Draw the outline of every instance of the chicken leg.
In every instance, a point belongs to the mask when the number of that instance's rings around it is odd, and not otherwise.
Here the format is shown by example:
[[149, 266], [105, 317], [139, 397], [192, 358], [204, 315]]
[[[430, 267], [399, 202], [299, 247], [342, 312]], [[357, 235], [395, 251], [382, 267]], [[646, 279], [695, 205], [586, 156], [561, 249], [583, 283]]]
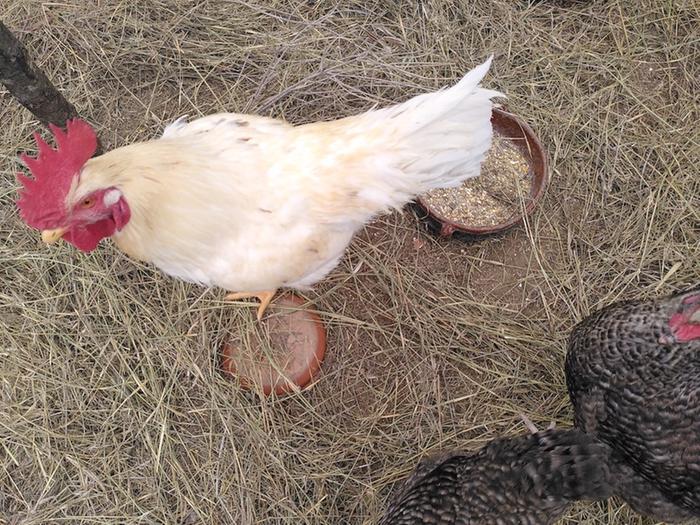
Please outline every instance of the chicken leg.
[[[539, 432], [538, 428], [534, 424], [526, 415], [521, 413], [519, 415], [522, 421], [529, 431], [533, 434], [535, 434]], [[546, 429], [547, 430], [551, 430], [555, 428], [555, 421], [552, 421]]]
[[248, 298], [257, 298], [261, 301], [257, 311], [257, 320], [260, 321], [265, 311], [271, 302], [277, 291], [276, 289], [271, 291], [249, 292], [240, 292], [230, 293], [225, 296], [224, 300], [231, 301]]

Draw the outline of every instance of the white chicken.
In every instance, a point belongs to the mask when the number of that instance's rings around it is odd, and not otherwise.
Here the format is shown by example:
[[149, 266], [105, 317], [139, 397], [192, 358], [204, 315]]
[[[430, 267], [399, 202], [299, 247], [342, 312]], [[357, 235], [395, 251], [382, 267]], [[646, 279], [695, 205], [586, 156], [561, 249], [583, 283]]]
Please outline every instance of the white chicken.
[[49, 243], [63, 238], [85, 252], [94, 249], [103, 238], [110, 237], [128, 256], [153, 263], [164, 272], [180, 279], [231, 291], [227, 299], [260, 298], [259, 319], [279, 287], [307, 289], [326, 276], [336, 266], [356, 231], [375, 215], [398, 207], [432, 188], [454, 186], [477, 174], [491, 143], [491, 99], [501, 93], [479, 87], [492, 62], [490, 58], [449, 89], [417, 96], [401, 104], [334, 121], [295, 126], [279, 120], [240, 114], [215, 114], [187, 123], [181, 118], [167, 127], [160, 139], [124, 146], [94, 158], [95, 133], [84, 121], [70, 121], [66, 132], [53, 128], [57, 146], [55, 151], [38, 138], [39, 157], [24, 159], [35, 179], [19, 176], [23, 186], [18, 204], [24, 221], [42, 231], [42, 238]]

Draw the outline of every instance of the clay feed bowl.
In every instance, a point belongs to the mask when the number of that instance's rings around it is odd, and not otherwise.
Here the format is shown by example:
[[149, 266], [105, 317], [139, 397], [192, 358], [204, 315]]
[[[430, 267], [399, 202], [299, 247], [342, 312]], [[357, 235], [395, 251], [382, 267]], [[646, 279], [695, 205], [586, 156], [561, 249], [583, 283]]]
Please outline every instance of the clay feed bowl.
[[443, 237], [450, 237], [457, 233], [468, 236], [482, 236], [501, 232], [521, 223], [532, 211], [541, 199], [548, 183], [548, 162], [544, 149], [531, 127], [514, 115], [506, 111], [494, 108], [491, 120], [494, 132], [507, 139], [522, 155], [529, 166], [528, 175], [532, 178], [532, 182], [529, 201], [525, 205], [524, 213], [517, 213], [504, 222], [494, 225], [482, 226], [457, 223], [442, 216], [429, 206], [425, 200], [420, 197], [416, 198], [416, 205], [420, 218], [426, 221], [433, 230]]
[[317, 376], [326, 351], [326, 333], [320, 318], [315, 312], [305, 309], [298, 309], [307, 301], [296, 295], [288, 294], [272, 302], [269, 313], [248, 335], [248, 345], [243, 345], [242, 341], [225, 342], [221, 352], [221, 368], [225, 373], [237, 378], [243, 388], [261, 390], [266, 396], [274, 392], [279, 396], [306, 386]]

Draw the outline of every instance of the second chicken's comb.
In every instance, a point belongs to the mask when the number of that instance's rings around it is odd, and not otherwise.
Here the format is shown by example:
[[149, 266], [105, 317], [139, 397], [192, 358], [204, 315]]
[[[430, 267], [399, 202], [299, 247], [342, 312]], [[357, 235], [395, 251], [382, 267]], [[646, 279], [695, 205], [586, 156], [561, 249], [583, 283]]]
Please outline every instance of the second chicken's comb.
[[29, 169], [34, 178], [27, 177], [24, 173], [18, 173], [17, 177], [22, 186], [17, 204], [22, 218], [28, 225], [38, 229], [54, 228], [65, 214], [65, 198], [69, 191], [74, 177], [82, 167], [95, 153], [97, 146], [97, 137], [91, 126], [86, 122], [79, 119], [72, 119], [66, 123], [66, 131], [50, 123], [49, 127], [56, 143], [55, 149], [50, 146], [35, 131], [34, 136], [38, 149], [38, 154], [35, 159], [23, 153], [20, 158]]

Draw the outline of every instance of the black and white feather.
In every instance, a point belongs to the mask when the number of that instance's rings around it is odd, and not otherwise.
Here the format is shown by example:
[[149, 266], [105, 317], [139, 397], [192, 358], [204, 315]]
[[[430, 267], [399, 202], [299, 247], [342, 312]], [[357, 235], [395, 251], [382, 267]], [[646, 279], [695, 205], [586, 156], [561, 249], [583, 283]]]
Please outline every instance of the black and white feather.
[[551, 429], [534, 434], [495, 440], [476, 452], [450, 453], [423, 460], [394, 496], [379, 525], [536, 525], [552, 523], [564, 513], [572, 502], [579, 500], [602, 500], [612, 495], [608, 479], [608, 448], [580, 431]]
[[700, 515], [700, 288], [659, 300], [617, 303], [593, 314], [578, 325], [571, 334], [565, 368], [568, 388], [575, 412], [576, 426], [601, 440], [611, 448], [611, 469], [616, 491], [637, 512], [668, 522], [683, 521]]

